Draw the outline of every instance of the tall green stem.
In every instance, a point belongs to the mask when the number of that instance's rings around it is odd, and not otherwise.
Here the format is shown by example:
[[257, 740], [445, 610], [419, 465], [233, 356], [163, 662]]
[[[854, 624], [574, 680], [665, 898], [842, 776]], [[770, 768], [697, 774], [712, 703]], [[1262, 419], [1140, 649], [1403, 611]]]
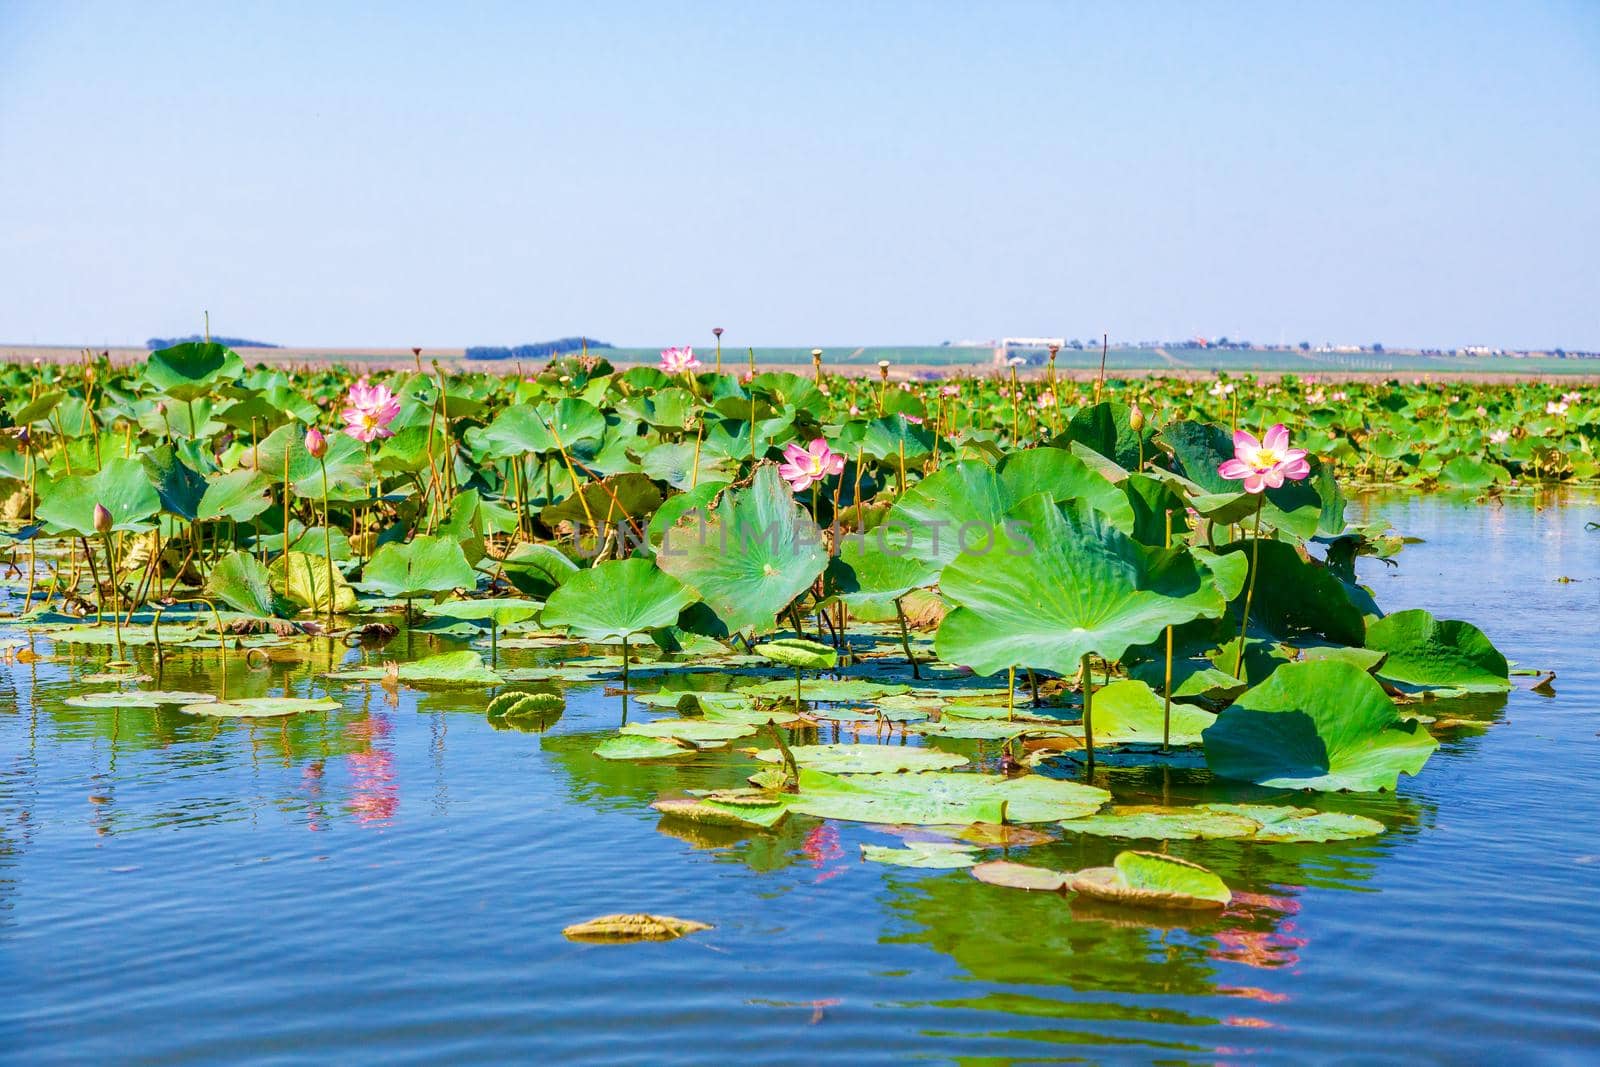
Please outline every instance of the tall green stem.
[[1264, 493], [1258, 496], [1258, 504], [1253, 525], [1250, 568], [1233, 671], [1234, 677], [1243, 677], [1240, 673], [1245, 646], [1246, 633], [1253, 596], [1253, 591], [1257, 576], [1261, 519], [1265, 498]]
[[1092, 777], [1094, 770], [1094, 745], [1092, 721], [1092, 695], [1091, 654], [1085, 653], [1081, 660], [1081, 677], [1083, 704], [1083, 723], [1085, 736], [1086, 758], [1087, 774]]

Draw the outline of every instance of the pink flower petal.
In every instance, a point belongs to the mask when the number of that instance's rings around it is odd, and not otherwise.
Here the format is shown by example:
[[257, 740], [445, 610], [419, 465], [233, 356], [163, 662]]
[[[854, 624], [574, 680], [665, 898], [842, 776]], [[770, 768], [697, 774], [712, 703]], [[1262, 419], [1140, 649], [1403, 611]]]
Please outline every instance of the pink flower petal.
[[1268, 450], [1279, 452], [1286, 450], [1289, 444], [1289, 433], [1284, 424], [1278, 422], [1267, 431], [1262, 445]]
[[1236, 430], [1233, 435], [1233, 441], [1237, 452], [1245, 449], [1258, 450], [1262, 447], [1261, 442], [1252, 434], [1243, 430]]
[[1218, 468], [1218, 474], [1225, 478], [1235, 480], [1246, 478], [1252, 474], [1253, 470], [1249, 465], [1237, 458], [1224, 461]]

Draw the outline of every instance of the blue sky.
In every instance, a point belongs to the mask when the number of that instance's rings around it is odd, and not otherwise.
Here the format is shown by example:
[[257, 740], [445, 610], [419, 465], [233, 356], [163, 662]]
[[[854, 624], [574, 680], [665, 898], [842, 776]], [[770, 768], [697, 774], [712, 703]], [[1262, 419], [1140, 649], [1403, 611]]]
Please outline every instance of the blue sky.
[[692, 4], [0, 3], [0, 342], [116, 343], [197, 329], [207, 307], [216, 331], [296, 344], [441, 345], [533, 341], [582, 331], [621, 344], [705, 343], [718, 324], [733, 344], [859, 345], [1032, 334], [1176, 337], [1600, 348], [1600, 3], [1299, 4], [831, 3]]

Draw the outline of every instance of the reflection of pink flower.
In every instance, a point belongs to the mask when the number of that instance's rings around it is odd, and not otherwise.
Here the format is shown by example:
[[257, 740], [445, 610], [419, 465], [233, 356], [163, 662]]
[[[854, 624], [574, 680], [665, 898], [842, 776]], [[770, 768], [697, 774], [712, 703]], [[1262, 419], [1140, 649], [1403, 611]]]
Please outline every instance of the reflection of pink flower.
[[824, 823], [812, 829], [807, 835], [802, 846], [801, 851], [809, 860], [813, 868], [822, 871], [815, 880], [820, 883], [844, 873], [843, 866], [836, 866], [831, 870], [826, 869], [836, 861], [842, 858], [844, 853], [837, 827], [830, 823]]
[[806, 448], [795, 442], [787, 444], [784, 451], [785, 462], [779, 466], [779, 472], [795, 492], [802, 491], [830, 475], [842, 474], [845, 461], [843, 455], [832, 451], [823, 438], [817, 438]]
[[[352, 777], [351, 792], [347, 807], [361, 825], [386, 826], [398, 810], [399, 789], [394, 777], [394, 755], [386, 749], [372, 748], [367, 751], [351, 753], [344, 758]], [[346, 732], [351, 738], [370, 743], [390, 735], [391, 725], [386, 716], [372, 715], [349, 725]]]
[[346, 407], [340, 414], [346, 424], [343, 431], [346, 435], [364, 443], [394, 435], [389, 425], [398, 415], [401, 409], [398, 399], [385, 385], [371, 386], [364, 377], [351, 386], [346, 399]]
[[1250, 493], [1260, 493], [1268, 488], [1280, 488], [1286, 479], [1299, 480], [1306, 478], [1310, 471], [1306, 450], [1289, 448], [1289, 432], [1281, 422], [1267, 431], [1264, 441], [1243, 430], [1234, 433], [1235, 457], [1219, 465], [1218, 472], [1222, 477], [1232, 480], [1243, 480], [1245, 490]]
[[692, 346], [665, 348], [660, 355], [660, 370], [668, 374], [687, 374], [702, 365], [695, 355]]

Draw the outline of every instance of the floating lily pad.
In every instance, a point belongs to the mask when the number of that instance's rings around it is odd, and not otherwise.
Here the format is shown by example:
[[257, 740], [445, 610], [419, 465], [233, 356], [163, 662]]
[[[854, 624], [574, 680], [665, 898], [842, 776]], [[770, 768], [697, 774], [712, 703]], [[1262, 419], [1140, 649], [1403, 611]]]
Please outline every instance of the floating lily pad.
[[641, 941], [662, 941], [675, 940], [692, 933], [713, 928], [710, 924], [668, 916], [639, 913], [606, 915], [563, 928], [563, 935], [569, 940], [592, 943], [621, 943]]
[[756, 733], [754, 725], [710, 721], [701, 719], [666, 719], [648, 722], [628, 724], [620, 728], [620, 734], [656, 738], [666, 738], [694, 743], [724, 742]]
[[70, 706], [84, 708], [146, 708], [176, 705], [194, 705], [218, 700], [214, 694], [183, 691], [114, 690], [110, 691], [78, 694], [66, 698], [64, 703]]
[[947, 719], [937, 722], [922, 722], [907, 724], [907, 732], [959, 740], [999, 740], [1023, 736], [1082, 736], [1082, 728], [1076, 724], [1058, 726], [1048, 726], [1037, 722]]
[[971, 868], [971, 874], [980, 881], [993, 885], [1031, 891], [1060, 892], [1072, 884], [1073, 872], [1064, 872], [1003, 860], [977, 864]]
[[978, 845], [1011, 848], [1029, 847], [1053, 842], [1057, 840], [1054, 836], [1029, 827], [1006, 824], [977, 823], [964, 827], [934, 827], [935, 830], [957, 839]]
[[[942, 770], [967, 764], [969, 760], [964, 756], [925, 748], [905, 746], [845, 743], [793, 746], [790, 750], [798, 766], [830, 773], [889, 773], [909, 771]], [[756, 758], [764, 762], [775, 763], [782, 761], [782, 753], [776, 749], [767, 749], [756, 753]]]
[[188, 704], [180, 709], [186, 714], [230, 718], [273, 718], [305, 713], [337, 710], [340, 706], [339, 701], [329, 698], [302, 698], [258, 697], [229, 701], [212, 701]]
[[653, 803], [652, 807], [664, 815], [707, 825], [749, 829], [770, 829], [786, 818], [789, 809], [782, 802], [772, 799], [769, 794], [756, 793], [747, 795], [729, 792], [682, 798], [664, 798]]
[[[1163, 740], [1164, 704], [1162, 697], [1143, 682], [1129, 679], [1116, 681], [1095, 692], [1093, 696], [1093, 709], [1095, 740], [1109, 744], [1125, 743], [1158, 743]], [[1173, 745], [1200, 745], [1202, 731], [1215, 721], [1216, 715], [1191, 705], [1174, 702], [1171, 707], [1171, 715], [1169, 743]]]
[[636, 735], [618, 735], [604, 741], [594, 749], [593, 754], [601, 759], [635, 761], [673, 759], [693, 755], [699, 749], [670, 739]]
[[974, 845], [952, 842], [913, 842], [902, 848], [864, 844], [860, 846], [862, 858], [868, 861], [903, 867], [934, 869], [957, 869], [975, 866], [977, 861], [974, 855], [978, 850]]
[[[910, 687], [905, 685], [846, 679], [804, 679], [800, 687], [801, 698], [807, 702], [867, 702], [886, 696], [906, 693]], [[771, 681], [747, 687], [741, 691], [754, 696], [772, 698], [794, 698], [795, 685], [792, 679]]]
[[1078, 872], [1072, 879], [1071, 888], [1084, 896], [1123, 905], [1194, 910], [1220, 908], [1232, 900], [1232, 894], [1220, 878], [1203, 866], [1173, 857], [1147, 852], [1122, 852], [1116, 858], [1112, 867], [1092, 868]]
[[1239, 815], [1193, 807], [1123, 806], [1099, 814], [1063, 822], [1062, 827], [1070, 832], [1106, 837], [1161, 840], [1183, 840], [1252, 837], [1262, 825], [1256, 820]]
[[799, 793], [788, 798], [791, 811], [823, 818], [877, 823], [929, 825], [1012, 822], [1025, 823], [1050, 822], [1091, 814], [1110, 798], [1106, 791], [1077, 783], [1030, 775], [1014, 778], [968, 773], [932, 771], [910, 774], [833, 775], [802, 766], [799, 776]]
[[757, 646], [755, 651], [764, 658], [798, 668], [827, 670], [835, 666], [838, 659], [837, 649], [818, 642], [795, 638], [772, 639]]
[[[446, 686], [482, 686], [496, 685], [511, 679], [509, 672], [503, 675], [488, 668], [479, 653], [468, 649], [430, 656], [408, 663], [397, 664], [395, 675], [400, 682]], [[389, 673], [385, 667], [361, 667], [332, 672], [328, 677], [347, 680], [382, 681]]]

